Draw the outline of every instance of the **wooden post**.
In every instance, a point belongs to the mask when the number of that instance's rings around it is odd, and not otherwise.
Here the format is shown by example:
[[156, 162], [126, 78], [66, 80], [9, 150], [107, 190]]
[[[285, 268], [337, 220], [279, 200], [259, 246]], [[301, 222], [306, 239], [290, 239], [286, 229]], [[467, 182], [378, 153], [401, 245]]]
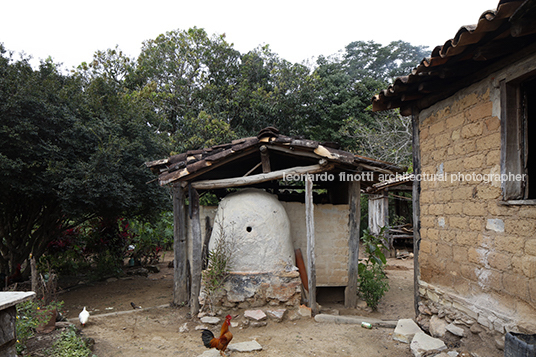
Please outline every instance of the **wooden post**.
[[190, 184], [189, 189], [189, 196], [191, 211], [192, 237], [192, 250], [191, 273], [192, 279], [190, 301], [190, 312], [192, 317], [196, 317], [199, 312], [199, 297], [201, 285], [202, 257], [202, 244], [201, 229], [199, 207], [199, 194]]
[[173, 305], [178, 306], [188, 302], [189, 296], [187, 277], [187, 259], [187, 234], [185, 210], [185, 194], [180, 184], [174, 184], [172, 188], [173, 200], [174, 222], [174, 274], [173, 297]]
[[38, 287], [38, 272], [36, 266], [36, 260], [32, 253], [30, 255], [30, 259], [31, 279], [31, 290], [37, 293]]
[[[420, 180], [413, 180], [413, 187], [412, 195], [413, 205], [413, 242], [414, 264], [414, 304], [415, 316], [419, 316], [418, 304], [420, 300], [419, 291], [419, 279], [420, 275], [419, 256], [420, 242], [421, 238], [420, 233], [420, 197], [421, 187]], [[420, 136], [419, 127], [419, 118], [418, 114], [412, 114], [413, 140], [413, 163], [414, 173], [417, 177], [421, 173]]]
[[266, 173], [271, 172], [271, 168], [269, 154], [267, 147], [264, 145], [260, 147], [261, 156], [262, 168], [263, 173]]
[[357, 293], [359, 253], [359, 240], [360, 218], [360, 181], [354, 181], [354, 180], [349, 183], [349, 237], [348, 244], [349, 248], [348, 269], [348, 282], [345, 291], [345, 308], [357, 308]]
[[306, 224], [307, 243], [308, 281], [309, 303], [313, 315], [318, 314], [318, 307], [316, 303], [316, 276], [315, 253], [315, 244], [314, 221], [313, 191], [313, 184], [309, 175], [307, 175], [305, 186], [305, 202]]

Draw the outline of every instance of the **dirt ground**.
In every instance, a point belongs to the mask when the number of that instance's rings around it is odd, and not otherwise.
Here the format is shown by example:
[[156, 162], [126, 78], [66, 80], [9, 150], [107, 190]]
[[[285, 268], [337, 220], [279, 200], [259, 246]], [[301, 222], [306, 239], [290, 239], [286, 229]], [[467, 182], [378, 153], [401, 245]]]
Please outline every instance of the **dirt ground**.
[[[170, 308], [169, 304], [172, 298], [173, 269], [167, 266], [172, 254], [166, 254], [164, 260], [159, 264], [160, 272], [145, 277], [135, 276], [105, 281], [89, 285], [81, 285], [61, 294], [59, 298], [65, 302], [64, 309], [67, 318], [77, 322], [77, 315], [85, 305], [91, 314], [90, 321], [82, 330], [84, 335], [95, 340], [94, 352], [98, 357], [119, 356], [199, 356], [207, 350], [202, 344], [200, 331], [194, 329], [202, 323], [196, 318], [189, 318], [189, 308]], [[233, 343], [255, 340], [262, 346], [262, 350], [255, 352], [231, 352], [235, 356], [336, 356], [401, 357], [412, 356], [409, 345], [392, 340], [393, 328], [380, 328], [366, 329], [358, 325], [346, 325], [319, 323], [309, 317], [292, 321], [286, 318], [280, 323], [268, 320], [265, 327], [243, 327], [243, 310], [221, 311], [240, 316], [235, 319], [240, 325], [231, 329], [234, 335]], [[364, 316], [388, 320], [414, 317], [413, 298], [413, 260], [389, 259], [387, 272], [389, 277], [390, 289], [382, 300], [377, 312], [371, 312], [361, 303], [362, 308], [344, 310], [342, 290], [319, 289], [317, 301], [322, 305], [321, 313]], [[140, 305], [142, 309], [132, 309], [130, 302]], [[219, 326], [208, 326], [214, 332], [219, 331]], [[178, 331], [186, 326], [187, 332]]]

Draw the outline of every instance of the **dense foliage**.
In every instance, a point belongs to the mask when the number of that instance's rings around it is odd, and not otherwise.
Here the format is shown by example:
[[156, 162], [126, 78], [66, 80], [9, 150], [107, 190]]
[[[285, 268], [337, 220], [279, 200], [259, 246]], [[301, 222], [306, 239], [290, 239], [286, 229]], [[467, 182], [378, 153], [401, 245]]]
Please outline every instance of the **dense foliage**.
[[5, 273], [11, 272], [32, 253], [39, 258], [46, 249], [48, 243], [61, 235], [63, 231], [94, 217], [114, 218], [120, 216], [150, 215], [156, 207], [165, 207], [167, 198], [164, 191], [153, 185], [146, 185], [153, 177], [143, 166], [143, 162], [165, 154], [155, 133], [147, 124], [154, 112], [145, 106], [143, 102], [116, 89], [110, 81], [101, 77], [90, 80], [78, 75], [68, 76], [61, 74], [53, 62], [43, 62], [37, 70], [32, 69], [27, 60], [14, 61], [0, 46], [0, 187], [0, 269]]
[[65, 275], [75, 275], [82, 271], [90, 281], [104, 277], [121, 275], [124, 261], [131, 260], [134, 265], [156, 264], [165, 250], [171, 250], [173, 241], [173, 219], [171, 211], [165, 211], [153, 221], [142, 220], [134, 218], [129, 220], [122, 218], [110, 220], [99, 217], [86, 221], [75, 228], [65, 229], [60, 236], [48, 244], [46, 255], [41, 256], [38, 266], [45, 273], [50, 270]]
[[[97, 51], [91, 61], [81, 64], [75, 72], [66, 74], [52, 61], [43, 61], [37, 70], [32, 68], [27, 59], [16, 60], [0, 44], [0, 211], [0, 270], [7, 275], [32, 253], [39, 258], [52, 241], [57, 241], [74, 230], [102, 224], [99, 235], [117, 243], [117, 247], [107, 246], [107, 254], [97, 252], [101, 259], [118, 260], [124, 249], [116, 223], [119, 217], [138, 218], [141, 235], [147, 235], [152, 216], [170, 208], [166, 191], [154, 184], [145, 184], [154, 178], [142, 163], [178, 152], [210, 146], [240, 137], [255, 135], [266, 126], [277, 126], [283, 134], [303, 136], [320, 141], [340, 142], [343, 149], [408, 165], [411, 139], [407, 120], [395, 112], [376, 114], [370, 110], [371, 97], [393, 77], [404, 74], [425, 56], [422, 48], [399, 40], [386, 46], [371, 42], [351, 42], [339, 56], [319, 57], [314, 67], [289, 62], [276, 55], [266, 44], [241, 55], [222, 35], [209, 36], [203, 29], [194, 28], [187, 30], [173, 30], [145, 42], [137, 59], [125, 56], [119, 48]], [[388, 145], [379, 143], [390, 132]], [[87, 240], [77, 246], [87, 248]]]

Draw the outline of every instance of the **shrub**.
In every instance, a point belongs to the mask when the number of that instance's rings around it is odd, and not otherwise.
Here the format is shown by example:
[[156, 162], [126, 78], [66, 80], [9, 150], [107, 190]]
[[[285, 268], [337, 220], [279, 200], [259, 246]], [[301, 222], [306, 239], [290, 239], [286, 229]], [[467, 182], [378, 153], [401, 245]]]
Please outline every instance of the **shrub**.
[[53, 345], [51, 349], [47, 351], [50, 356], [59, 357], [85, 357], [94, 356], [82, 337], [78, 334], [76, 328], [73, 326], [71, 326], [61, 333], [60, 337]]
[[48, 245], [46, 254], [40, 258], [38, 266], [41, 270], [46, 267], [62, 274], [85, 274], [89, 272], [91, 276], [98, 278], [109, 275], [115, 275], [120, 272], [127, 250], [128, 243], [131, 237], [127, 222], [123, 219], [114, 219], [94, 218], [73, 229], [65, 229], [62, 235]]
[[167, 250], [171, 249], [173, 242], [173, 212], [163, 212], [156, 222], [150, 222], [139, 220], [130, 220], [130, 228], [132, 233], [131, 244], [135, 247], [130, 256], [143, 265], [157, 263], [160, 259], [160, 254], [163, 250]]
[[202, 277], [205, 296], [204, 308], [207, 304], [212, 311], [216, 297], [223, 287], [226, 278], [230, 271], [232, 263], [232, 258], [235, 247], [235, 243], [233, 239], [234, 235], [231, 230], [230, 238], [228, 239], [222, 222], [220, 225], [219, 235], [215, 239], [213, 249], [209, 251], [207, 268], [202, 273]]
[[368, 266], [360, 271], [359, 276], [359, 282], [360, 294], [370, 308], [376, 310], [380, 300], [388, 290], [389, 286], [386, 275], [381, 266], [372, 264]]
[[50, 319], [50, 315], [48, 315], [48, 311], [52, 309], [60, 310], [63, 305], [63, 302], [52, 302], [46, 305], [41, 305], [37, 299], [26, 301], [17, 305], [16, 326], [16, 337], [17, 335], [16, 347], [17, 353], [20, 354], [26, 349], [26, 343], [35, 333], [37, 327], [48, 322]]
[[371, 309], [376, 310], [380, 300], [389, 289], [388, 279], [384, 271], [384, 265], [387, 261], [383, 252], [386, 248], [384, 243], [385, 239], [384, 234], [386, 228], [382, 227], [378, 235], [371, 234], [369, 229], [365, 230], [362, 238], [363, 244], [367, 258], [360, 262], [358, 268], [358, 272], [359, 294]]

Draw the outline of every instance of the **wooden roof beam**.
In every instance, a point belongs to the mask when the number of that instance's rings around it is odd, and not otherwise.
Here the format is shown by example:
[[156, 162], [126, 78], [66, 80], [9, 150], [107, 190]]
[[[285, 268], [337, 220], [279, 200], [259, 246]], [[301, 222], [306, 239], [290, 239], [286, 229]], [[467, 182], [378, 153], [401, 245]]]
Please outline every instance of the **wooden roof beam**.
[[[240, 177], [221, 179], [197, 181], [191, 183], [192, 188], [200, 190], [206, 190], [226, 188], [239, 187], [266, 182], [269, 181], [282, 179], [287, 176], [313, 174], [332, 170], [334, 168], [334, 164], [328, 164], [326, 160], [320, 160], [318, 164], [307, 166], [303, 166], [280, 170], [244, 177]], [[185, 187], [189, 182], [183, 182]]]

